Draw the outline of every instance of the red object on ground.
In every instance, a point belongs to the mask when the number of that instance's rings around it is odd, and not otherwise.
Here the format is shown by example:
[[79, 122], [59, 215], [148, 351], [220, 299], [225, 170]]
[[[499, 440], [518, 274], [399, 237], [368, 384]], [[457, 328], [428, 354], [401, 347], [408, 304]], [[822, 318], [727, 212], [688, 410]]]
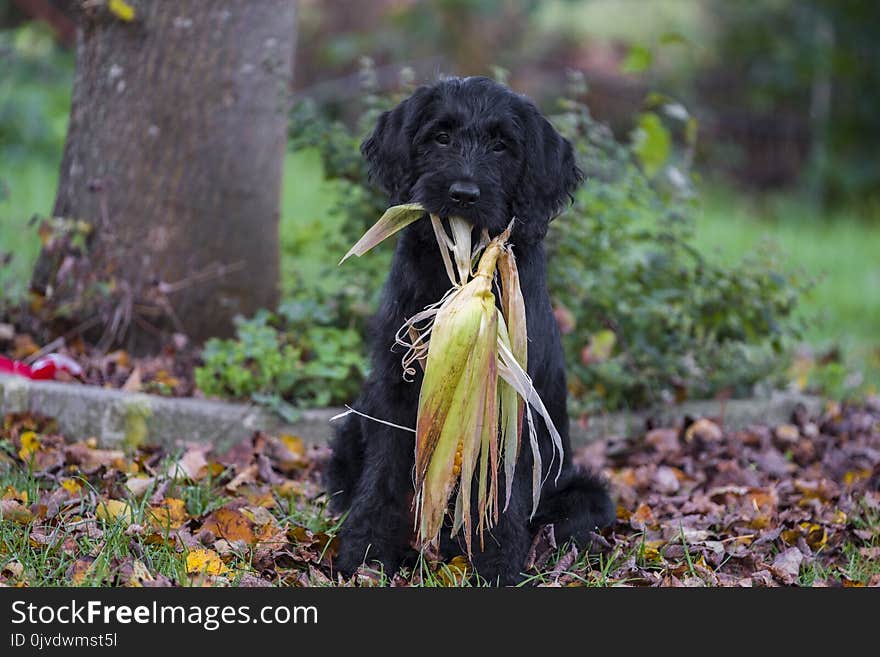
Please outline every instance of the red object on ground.
[[57, 371], [62, 371], [79, 378], [84, 374], [82, 368], [70, 357], [60, 354], [50, 354], [40, 358], [31, 365], [0, 356], [0, 373], [17, 375], [34, 380], [53, 380]]

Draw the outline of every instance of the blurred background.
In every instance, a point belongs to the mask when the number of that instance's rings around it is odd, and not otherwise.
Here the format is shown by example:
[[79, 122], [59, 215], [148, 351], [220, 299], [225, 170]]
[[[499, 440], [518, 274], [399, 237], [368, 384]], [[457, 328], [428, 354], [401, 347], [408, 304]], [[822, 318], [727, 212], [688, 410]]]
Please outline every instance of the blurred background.
[[[376, 111], [416, 84], [447, 74], [494, 76], [535, 99], [547, 114], [574, 117], [580, 109], [559, 100], [575, 96], [589, 114], [589, 125], [607, 126], [611, 139], [632, 149], [644, 172], [663, 165], [667, 184], [688, 177], [676, 197], [692, 223], [689, 244], [721, 266], [758, 254], [803, 290], [795, 311], [800, 332], [788, 337], [785, 373], [805, 386], [808, 372], [836, 391], [875, 389], [880, 361], [880, 155], [880, 3], [825, 0], [521, 0], [372, 0], [300, 0], [292, 92], [295, 105], [290, 149], [285, 157], [281, 211], [282, 287], [286, 300], [314, 283], [321, 266], [308, 260], [309, 240], [326, 238], [326, 217], [337, 213], [346, 169], [334, 159], [327, 126], [359, 140]], [[51, 213], [66, 130], [74, 68], [73, 0], [0, 0], [0, 256], [6, 260], [0, 276], [6, 295], [25, 294], [41, 241], [29, 217]], [[571, 351], [586, 366], [602, 361], [602, 334], [594, 328]], [[560, 317], [579, 314], [573, 302], [560, 293]], [[607, 323], [622, 350], [623, 333]], [[598, 383], [613, 384], [615, 374], [608, 371]], [[602, 175], [589, 178], [586, 192]]]

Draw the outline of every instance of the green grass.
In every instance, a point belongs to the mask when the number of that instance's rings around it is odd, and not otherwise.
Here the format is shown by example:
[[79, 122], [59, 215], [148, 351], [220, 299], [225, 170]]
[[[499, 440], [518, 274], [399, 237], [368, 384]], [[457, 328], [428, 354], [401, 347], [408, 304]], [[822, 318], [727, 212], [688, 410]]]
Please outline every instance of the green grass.
[[[841, 546], [842, 558], [837, 566], [830, 566], [822, 562], [820, 557], [802, 565], [799, 581], [800, 586], [813, 586], [815, 582], [828, 581], [842, 578], [849, 582], [864, 586], [868, 585], [872, 579], [880, 575], [880, 560], [871, 556], [869, 551], [880, 548], [880, 514], [863, 501], [855, 510], [850, 520], [853, 527], [870, 533], [872, 537], [859, 543], [852, 541], [847, 541]], [[821, 550], [817, 552], [817, 558], [822, 556]]]
[[0, 159], [0, 180], [6, 187], [7, 197], [0, 196], [0, 260], [4, 254], [12, 253], [12, 258], [7, 266], [0, 269], [0, 293], [19, 294], [27, 289], [31, 270], [39, 250], [39, 243], [36, 227], [27, 225], [34, 214], [48, 215], [51, 211], [58, 179], [58, 163], [39, 158], [16, 162], [10, 162]]
[[778, 248], [784, 265], [802, 271], [817, 283], [804, 302], [804, 313], [808, 323], [806, 339], [813, 344], [833, 343], [852, 347], [877, 346], [880, 327], [880, 217], [869, 220], [842, 213], [822, 217], [806, 205], [790, 198], [770, 197], [758, 199], [715, 188], [703, 193], [703, 207], [697, 223], [696, 243], [705, 252], [716, 251], [725, 259], [738, 258], [768, 241]]

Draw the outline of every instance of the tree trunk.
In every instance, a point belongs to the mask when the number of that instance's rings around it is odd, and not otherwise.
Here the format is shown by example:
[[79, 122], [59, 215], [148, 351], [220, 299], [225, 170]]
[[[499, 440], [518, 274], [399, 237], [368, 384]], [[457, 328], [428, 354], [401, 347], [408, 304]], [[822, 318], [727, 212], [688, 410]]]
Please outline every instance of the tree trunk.
[[[126, 334], [129, 347], [153, 343], [156, 325], [182, 331], [195, 340], [231, 333], [232, 318], [277, 303], [279, 280], [278, 226], [280, 190], [295, 36], [296, 0], [173, 0], [127, 0], [135, 9], [134, 21], [125, 22], [102, 7], [84, 15], [78, 35], [76, 71], [69, 127], [54, 210], [54, 216], [87, 221], [93, 228], [84, 268], [65, 268], [64, 259], [46, 247], [34, 273], [34, 286], [50, 297], [64, 289], [80, 296], [91, 283], [103, 280], [105, 290], [124, 291], [115, 298], [116, 311], [99, 317], [116, 343]], [[62, 280], [74, 271], [78, 286]]]

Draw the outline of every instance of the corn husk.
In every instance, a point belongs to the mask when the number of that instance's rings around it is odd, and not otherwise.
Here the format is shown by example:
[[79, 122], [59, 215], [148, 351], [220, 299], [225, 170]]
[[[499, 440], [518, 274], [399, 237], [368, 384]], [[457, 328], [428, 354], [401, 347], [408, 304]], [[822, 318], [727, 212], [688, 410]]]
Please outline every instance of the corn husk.
[[424, 216], [425, 210], [420, 204], [411, 203], [394, 206], [388, 209], [383, 215], [358, 241], [345, 255], [340, 261], [340, 265], [353, 255], [359, 257], [386, 239], [415, 221]]
[[[532, 515], [536, 512], [544, 476], [533, 409], [543, 418], [553, 441], [558, 478], [562, 463], [562, 440], [527, 373], [527, 337], [525, 307], [513, 250], [507, 243], [510, 229], [491, 240], [484, 234], [476, 249], [472, 249], [472, 228], [466, 221], [453, 217], [448, 220], [451, 237], [437, 215], [430, 218], [452, 288], [444, 297], [406, 321], [397, 334], [396, 341], [407, 348], [403, 361], [404, 377], [413, 380], [417, 366], [424, 370], [417, 417], [413, 480], [415, 489], [415, 527], [422, 545], [437, 545], [452, 498], [455, 494], [452, 535], [463, 529], [468, 553], [472, 552], [473, 518], [482, 543], [483, 532], [498, 522], [499, 514], [508, 508], [524, 427], [528, 427], [532, 458]], [[424, 210], [416, 203], [389, 209], [348, 254], [361, 255], [393, 233], [423, 216]], [[499, 470], [504, 474], [504, 506], [500, 507]], [[472, 265], [479, 254], [476, 271]]]

